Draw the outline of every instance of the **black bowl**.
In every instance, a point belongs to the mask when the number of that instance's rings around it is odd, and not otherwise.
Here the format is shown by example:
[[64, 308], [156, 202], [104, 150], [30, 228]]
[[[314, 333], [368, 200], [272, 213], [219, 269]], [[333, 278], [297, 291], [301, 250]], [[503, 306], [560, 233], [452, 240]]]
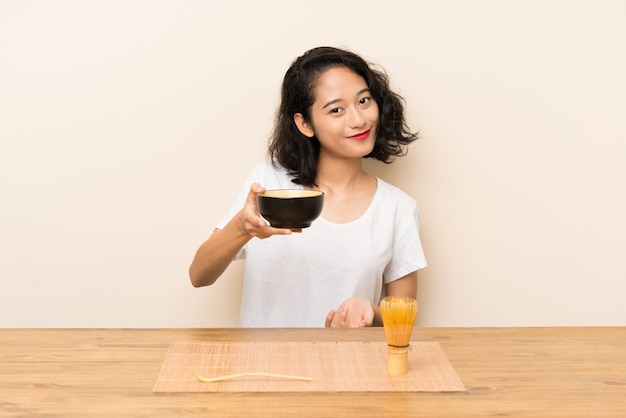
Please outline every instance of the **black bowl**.
[[274, 190], [268, 190], [257, 195], [257, 204], [260, 214], [269, 222], [271, 226], [279, 228], [304, 228], [309, 227], [314, 220], [320, 215], [323, 207], [323, 200], [324, 196], [323, 192], [310, 190], [298, 189], [278, 189]]

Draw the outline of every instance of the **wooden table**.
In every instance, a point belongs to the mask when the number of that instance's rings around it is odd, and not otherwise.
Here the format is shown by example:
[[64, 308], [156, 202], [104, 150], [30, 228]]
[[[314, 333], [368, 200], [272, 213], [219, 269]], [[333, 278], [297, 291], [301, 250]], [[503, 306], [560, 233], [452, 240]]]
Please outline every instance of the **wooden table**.
[[0, 416], [90, 417], [259, 416], [284, 417], [379, 417], [432, 416], [553, 416], [626, 417], [626, 327], [573, 327], [569, 328], [415, 328], [415, 340], [438, 341], [466, 387], [466, 392], [452, 393], [153, 393], [152, 389], [170, 344], [179, 340], [219, 341], [268, 340], [295, 341], [366, 341], [385, 340], [382, 328], [355, 329], [0, 329]]

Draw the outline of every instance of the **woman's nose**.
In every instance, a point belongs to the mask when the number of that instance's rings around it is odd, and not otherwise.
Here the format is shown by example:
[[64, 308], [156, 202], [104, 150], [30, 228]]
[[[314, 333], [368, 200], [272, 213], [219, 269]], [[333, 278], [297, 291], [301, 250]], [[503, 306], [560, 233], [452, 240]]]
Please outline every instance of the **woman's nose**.
[[360, 110], [357, 108], [353, 108], [351, 112], [350, 113], [349, 123], [351, 128], [356, 128], [360, 127], [364, 125], [365, 119], [362, 114]]

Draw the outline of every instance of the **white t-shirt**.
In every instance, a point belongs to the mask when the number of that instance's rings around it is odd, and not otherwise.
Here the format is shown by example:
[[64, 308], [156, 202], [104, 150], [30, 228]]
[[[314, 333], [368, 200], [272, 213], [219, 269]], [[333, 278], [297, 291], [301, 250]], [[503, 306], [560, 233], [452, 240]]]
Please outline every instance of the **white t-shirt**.
[[[366, 212], [356, 220], [342, 224], [331, 223], [321, 216], [301, 232], [283, 236], [274, 236], [264, 239], [252, 238], [235, 257], [246, 259], [241, 316], [241, 327], [323, 327], [327, 313], [336, 308], [349, 297], [363, 297], [378, 305], [384, 294], [383, 285], [427, 266], [419, 235], [418, 207], [415, 200], [399, 189], [377, 178], [377, 190]], [[221, 230], [243, 206], [252, 183], [256, 182], [268, 189], [303, 188], [291, 181], [292, 177], [281, 167], [277, 169], [268, 161], [255, 167], [229, 211], [216, 226]]]

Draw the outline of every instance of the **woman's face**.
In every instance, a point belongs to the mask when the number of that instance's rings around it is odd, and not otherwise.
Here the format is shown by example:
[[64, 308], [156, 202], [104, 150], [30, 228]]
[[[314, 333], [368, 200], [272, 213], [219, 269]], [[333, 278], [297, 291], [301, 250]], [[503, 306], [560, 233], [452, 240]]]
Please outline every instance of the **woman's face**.
[[371, 96], [368, 86], [362, 77], [345, 67], [336, 67], [328, 70], [321, 75], [314, 90], [314, 100], [311, 110], [311, 121], [307, 122], [296, 116], [295, 120], [303, 134], [309, 137], [316, 136], [321, 144], [320, 153], [324, 153], [337, 158], [360, 158], [370, 153], [375, 145], [376, 131], [379, 118], [379, 112], [378, 105]]

